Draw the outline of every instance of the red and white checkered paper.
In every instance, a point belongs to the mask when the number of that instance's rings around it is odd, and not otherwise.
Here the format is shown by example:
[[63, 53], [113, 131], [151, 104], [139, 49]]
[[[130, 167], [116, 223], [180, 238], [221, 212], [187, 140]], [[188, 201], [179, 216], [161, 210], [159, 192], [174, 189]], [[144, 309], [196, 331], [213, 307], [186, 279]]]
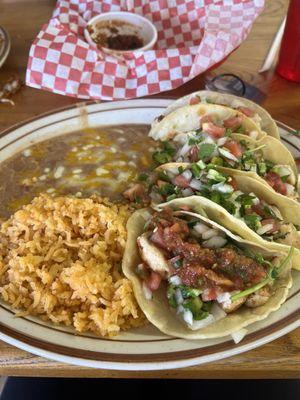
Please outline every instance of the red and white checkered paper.
[[[254, 21], [263, 8], [265, 0], [124, 0], [58, 0], [51, 20], [44, 26], [31, 46], [27, 70], [26, 81], [27, 85], [65, 95], [86, 99], [98, 99], [109, 100], [135, 98], [174, 89], [223, 60], [229, 54], [242, 43], [248, 34]], [[84, 29], [90, 18], [101, 13], [118, 10], [133, 12], [144, 16], [154, 23], [158, 31], [158, 39], [155, 49], [142, 52], [133, 52], [126, 56], [116, 57], [95, 49], [84, 40]]]

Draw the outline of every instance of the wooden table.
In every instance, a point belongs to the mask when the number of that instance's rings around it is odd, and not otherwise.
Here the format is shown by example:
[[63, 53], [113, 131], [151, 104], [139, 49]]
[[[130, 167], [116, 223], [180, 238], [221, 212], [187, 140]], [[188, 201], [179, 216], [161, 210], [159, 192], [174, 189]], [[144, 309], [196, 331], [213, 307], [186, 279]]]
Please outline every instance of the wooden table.
[[[39, 376], [88, 377], [183, 378], [300, 378], [300, 328], [286, 336], [258, 349], [250, 351], [241, 355], [205, 365], [176, 370], [153, 372], [127, 372], [89, 369], [54, 362], [30, 354], [0, 342], [0, 375]], [[264, 106], [275, 118], [295, 128], [300, 129], [300, 86], [282, 79], [271, 71], [258, 76], [257, 72], [265, 56], [274, 35], [287, 9], [288, 0], [268, 0], [264, 11], [255, 24], [253, 29], [248, 38], [241, 46], [223, 65], [216, 69], [213, 73], [228, 72], [235, 73], [247, 81], [256, 85], [267, 94]], [[0, 3], [0, 24], [6, 27], [10, 34], [12, 41], [12, 48], [11, 53], [5, 65], [0, 71], [0, 83], [14, 73], [24, 77], [30, 44], [38, 32], [42, 24], [48, 20], [55, 4], [53, 0], [7, 0]], [[59, 107], [74, 104], [77, 100], [37, 90], [25, 86], [18, 94], [14, 96], [15, 108], [4, 104], [0, 104], [0, 125], [2, 129], [29, 118]], [[167, 96], [177, 97], [198, 89], [203, 88], [203, 77], [198, 77], [179, 89], [165, 94]]]

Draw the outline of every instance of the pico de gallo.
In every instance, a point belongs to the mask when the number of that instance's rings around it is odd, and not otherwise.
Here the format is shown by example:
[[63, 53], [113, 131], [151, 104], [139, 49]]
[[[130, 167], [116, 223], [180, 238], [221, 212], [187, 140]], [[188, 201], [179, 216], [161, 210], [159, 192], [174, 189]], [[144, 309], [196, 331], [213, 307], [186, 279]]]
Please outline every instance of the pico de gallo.
[[287, 266], [293, 250], [289, 254], [282, 262], [274, 258], [265, 258], [262, 254], [241, 248], [238, 243], [234, 241], [219, 229], [208, 223], [204, 222], [200, 219], [178, 213], [166, 208], [161, 212], [155, 214], [151, 220], [146, 223], [145, 231], [137, 240], [139, 251], [142, 261], [137, 267], [136, 272], [142, 281], [143, 292], [146, 299], [151, 300], [154, 292], [159, 289], [164, 281], [167, 287], [166, 294], [170, 306], [181, 317], [188, 327], [194, 330], [199, 329], [232, 312], [243, 306], [254, 308], [265, 304], [272, 295], [272, 283]]
[[266, 144], [259, 145], [250, 143], [241, 139], [237, 139], [232, 137], [233, 132], [243, 132], [238, 125], [240, 122], [240, 116], [223, 121], [224, 127], [218, 126], [211, 122], [203, 123], [201, 129], [189, 133], [179, 134], [173, 139], [172, 144], [168, 141], [162, 142], [162, 148], [153, 154], [153, 159], [156, 165], [161, 165], [167, 162], [193, 162], [202, 161], [209, 164], [245, 171], [250, 171], [255, 173], [262, 177], [277, 193], [291, 197], [296, 197], [295, 182], [294, 174], [291, 167], [287, 165], [277, 165], [273, 162], [264, 158], [263, 150], [266, 146]]
[[150, 190], [149, 195], [153, 202], [158, 204], [170, 201], [176, 198], [188, 197], [195, 195], [203, 196], [220, 205], [227, 210], [230, 214], [246, 223], [248, 227], [266, 240], [271, 241], [277, 241], [282, 243], [291, 244], [292, 242], [290, 235], [294, 235], [298, 231], [298, 227], [290, 223], [285, 223], [279, 209], [275, 206], [270, 204], [259, 198], [253, 193], [245, 193], [237, 188], [237, 183], [234, 178], [218, 171], [211, 166], [208, 166], [202, 161], [185, 166], [171, 167], [157, 172], [155, 179], [151, 177], [152, 181], [149, 185]]

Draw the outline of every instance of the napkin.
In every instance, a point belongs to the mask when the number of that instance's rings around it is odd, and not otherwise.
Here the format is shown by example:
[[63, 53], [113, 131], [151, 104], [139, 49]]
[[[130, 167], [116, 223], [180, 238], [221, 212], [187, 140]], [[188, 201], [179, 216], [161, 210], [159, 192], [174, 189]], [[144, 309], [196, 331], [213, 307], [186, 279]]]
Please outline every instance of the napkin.
[[[265, 0], [225, 0], [221, 1], [211, 0], [97, 0], [58, 0], [53, 15], [48, 24], [44, 25], [31, 46], [26, 75], [26, 85], [33, 87], [83, 99], [93, 99], [110, 100], [136, 98], [162, 92], [176, 88], [219, 63], [223, 60], [244, 41], [251, 29], [253, 23], [263, 8]], [[111, 11], [126, 11], [142, 15], [154, 23], [158, 32], [158, 40], [154, 49], [142, 52], [136, 51], [124, 56], [115, 56], [94, 48], [84, 40], [84, 29], [92, 16]]]

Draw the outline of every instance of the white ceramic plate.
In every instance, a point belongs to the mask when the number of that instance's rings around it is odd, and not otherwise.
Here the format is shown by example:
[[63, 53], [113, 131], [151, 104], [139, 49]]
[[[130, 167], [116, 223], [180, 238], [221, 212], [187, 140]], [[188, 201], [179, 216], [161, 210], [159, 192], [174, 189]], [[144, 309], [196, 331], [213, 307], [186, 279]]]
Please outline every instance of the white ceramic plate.
[[[92, 335], [77, 335], [70, 329], [43, 322], [36, 318], [16, 318], [5, 303], [0, 303], [0, 339], [15, 346], [41, 356], [63, 362], [79, 365], [98, 368], [129, 370], [154, 370], [176, 368], [199, 364], [217, 360], [250, 350], [273, 340], [287, 333], [300, 326], [300, 273], [294, 272], [294, 285], [286, 302], [278, 311], [273, 313], [265, 320], [252, 325], [249, 329], [248, 335], [236, 346], [230, 337], [213, 340], [191, 341], [167, 337], [152, 326], [138, 329], [123, 333], [113, 339], [107, 339], [96, 337]], [[118, 125], [128, 123], [149, 123], [162, 112], [165, 107], [170, 104], [172, 100], [160, 99], [145, 99], [110, 103], [81, 105], [50, 113], [44, 116], [16, 126], [4, 132], [0, 137], [0, 162], [34, 143], [66, 133], [82, 129], [88, 126], [95, 127], [102, 125]], [[291, 129], [279, 123], [281, 136], [284, 142], [296, 157], [300, 155], [298, 138], [290, 134]]]
[[0, 26], [0, 69], [6, 60], [10, 50], [10, 40], [9, 36], [7, 32], [4, 28]]

